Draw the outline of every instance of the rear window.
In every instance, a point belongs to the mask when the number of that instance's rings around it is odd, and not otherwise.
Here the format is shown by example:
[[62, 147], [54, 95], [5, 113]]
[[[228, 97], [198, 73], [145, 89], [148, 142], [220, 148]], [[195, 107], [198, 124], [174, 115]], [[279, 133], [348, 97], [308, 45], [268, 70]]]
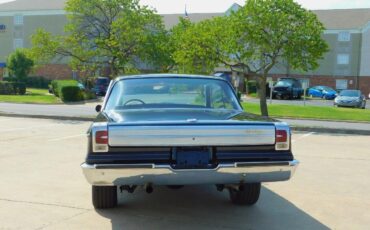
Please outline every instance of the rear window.
[[101, 78], [103, 79], [98, 79], [96, 80], [96, 84], [101, 85], [108, 85], [109, 83], [109, 79], [105, 79]]
[[240, 107], [230, 85], [224, 81], [215, 79], [189, 78], [145, 78], [141, 79], [128, 79], [117, 82], [114, 86], [107, 102], [106, 110], [136, 109], [143, 108], [197, 108], [220, 109], [239, 110]]
[[276, 87], [288, 87], [292, 86], [293, 83], [292, 80], [281, 80], [277, 82], [275, 86]]
[[360, 95], [360, 91], [354, 90], [343, 90], [342, 92], [341, 90], [340, 96], [356, 97], [359, 97]]

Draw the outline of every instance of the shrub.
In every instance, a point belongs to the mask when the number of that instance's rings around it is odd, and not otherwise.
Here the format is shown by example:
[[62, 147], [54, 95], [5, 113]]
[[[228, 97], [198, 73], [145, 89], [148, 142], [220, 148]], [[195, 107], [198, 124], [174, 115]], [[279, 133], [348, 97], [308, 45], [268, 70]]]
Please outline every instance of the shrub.
[[19, 82], [25, 82], [28, 75], [34, 65], [34, 61], [29, 57], [28, 56], [26, 51], [21, 49], [17, 49], [17, 50], [9, 55], [7, 62], [7, 68], [9, 72], [10, 76], [14, 76]]
[[13, 83], [5, 81], [0, 81], [0, 95], [11, 95], [15, 94], [14, 89]]
[[55, 96], [60, 97], [61, 89], [66, 86], [78, 86], [78, 82], [75, 80], [53, 80], [51, 83], [52, 90]]
[[18, 83], [12, 83], [14, 91], [15, 94], [24, 95], [26, 92], [26, 84], [21, 82], [16, 82]]
[[255, 81], [248, 81], [247, 84], [247, 90], [248, 94], [257, 93], [257, 82]]
[[96, 99], [97, 97], [95, 93], [87, 90], [86, 90], [83, 92], [84, 100], [89, 100]]
[[58, 97], [59, 95], [57, 91], [59, 90], [57, 90], [58, 86], [58, 81], [57, 80], [53, 80], [51, 83], [51, 88], [54, 95]]
[[26, 81], [26, 86], [29, 87], [36, 88], [47, 89], [49, 84], [50, 84], [51, 80], [45, 78], [41, 76], [31, 76], [33, 77], [28, 77]]
[[74, 102], [84, 100], [83, 92], [81, 90], [78, 86], [62, 86], [60, 91], [59, 93], [60, 97], [63, 102]]
[[26, 85], [25, 83], [15, 82], [0, 81], [0, 95], [12, 95], [16, 94], [23, 95], [26, 93]]
[[8, 82], [16, 82], [16, 78], [12, 77], [3, 77], [3, 81]]

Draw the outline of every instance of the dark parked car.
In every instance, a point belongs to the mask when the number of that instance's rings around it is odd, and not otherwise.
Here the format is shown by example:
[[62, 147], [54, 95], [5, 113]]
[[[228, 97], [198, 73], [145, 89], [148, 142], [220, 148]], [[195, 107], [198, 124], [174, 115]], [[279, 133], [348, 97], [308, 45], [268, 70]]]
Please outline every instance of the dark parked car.
[[94, 82], [94, 87], [93, 85], [92, 91], [98, 96], [105, 96], [106, 93], [110, 82], [110, 79], [107, 77], [98, 77]]
[[366, 105], [366, 97], [362, 94], [360, 90], [342, 90], [339, 95], [335, 98], [334, 102], [334, 106], [343, 107], [352, 107], [365, 109]]
[[272, 94], [273, 98], [282, 99], [291, 99], [296, 98], [300, 99], [302, 96], [304, 91], [303, 89], [300, 81], [296, 79], [292, 78], [281, 78], [275, 85]]
[[148, 193], [152, 193], [156, 186], [166, 185], [172, 188], [179, 188], [183, 185], [215, 185], [219, 191], [228, 190], [232, 203], [240, 205], [253, 205], [258, 201], [261, 189], [261, 183], [290, 180], [299, 163], [293, 156], [291, 145], [291, 131], [287, 123], [245, 112], [241, 106], [230, 83], [218, 77], [187, 75], [161, 75], [144, 75], [121, 77], [117, 78], [110, 84], [104, 105], [95, 107], [99, 114], [88, 132], [88, 151], [85, 162], [81, 166], [87, 180], [92, 186], [92, 200], [95, 208], [113, 208], [118, 204], [117, 193], [124, 190], [132, 193], [138, 188], [143, 188]]
[[322, 98], [327, 100], [331, 100], [335, 98], [338, 95], [336, 91], [333, 89], [329, 87], [325, 86], [315, 86], [311, 88], [308, 91], [307, 95], [311, 97], [317, 97]]
[[231, 73], [223, 72], [218, 72], [214, 74], [214, 76], [223, 78], [225, 80], [229, 82], [230, 83], [232, 83], [232, 78]]

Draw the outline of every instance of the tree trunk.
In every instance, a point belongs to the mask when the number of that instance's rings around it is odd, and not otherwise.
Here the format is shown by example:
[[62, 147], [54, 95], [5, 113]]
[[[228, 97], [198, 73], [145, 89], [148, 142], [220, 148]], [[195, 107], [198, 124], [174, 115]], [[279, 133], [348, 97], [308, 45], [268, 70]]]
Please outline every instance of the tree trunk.
[[266, 98], [266, 78], [267, 74], [265, 73], [264, 72], [263, 76], [259, 77], [259, 87], [260, 105], [261, 115], [264, 116], [269, 116], [268, 111], [267, 103]]

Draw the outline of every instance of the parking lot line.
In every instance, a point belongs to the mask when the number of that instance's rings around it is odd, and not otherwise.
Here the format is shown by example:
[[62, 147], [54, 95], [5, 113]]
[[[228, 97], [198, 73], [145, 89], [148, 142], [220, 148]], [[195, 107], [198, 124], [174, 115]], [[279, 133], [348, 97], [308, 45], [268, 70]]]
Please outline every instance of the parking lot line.
[[301, 136], [296, 139], [292, 140], [292, 143], [294, 143], [299, 140], [306, 138], [314, 134], [315, 134], [315, 132], [312, 132], [305, 134]]
[[47, 140], [50, 142], [65, 140], [74, 138], [88, 135], [85, 133], [83, 134], [76, 135], [70, 136], [69, 136], [58, 138]]
[[33, 126], [29, 127], [15, 128], [10, 129], [0, 130], [0, 133], [9, 132], [19, 131], [24, 130], [29, 130], [42, 128], [55, 126], [62, 125], [64, 124], [47, 124], [49, 125]]

